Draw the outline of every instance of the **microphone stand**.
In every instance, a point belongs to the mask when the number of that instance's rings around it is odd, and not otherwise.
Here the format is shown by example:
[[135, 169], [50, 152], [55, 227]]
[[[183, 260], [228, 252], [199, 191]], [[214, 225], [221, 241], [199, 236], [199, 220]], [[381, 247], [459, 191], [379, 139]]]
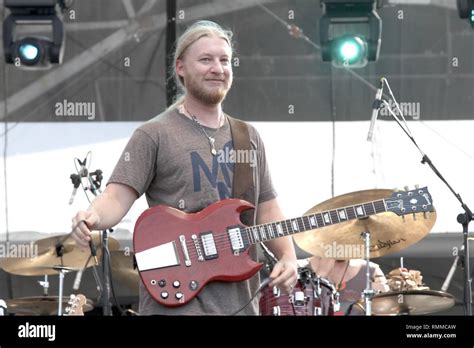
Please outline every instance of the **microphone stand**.
[[[102, 256], [101, 260], [102, 264], [102, 277], [101, 296], [101, 300], [103, 308], [103, 316], [112, 316], [112, 306], [110, 301], [111, 295], [110, 273], [109, 270], [110, 259], [110, 255], [108, 247], [108, 232], [113, 232], [113, 229], [107, 229], [102, 231], [101, 236], [101, 240]], [[94, 196], [98, 196], [101, 192], [100, 188], [102, 179], [102, 170], [97, 170], [94, 172], [89, 173], [88, 178], [90, 185], [89, 189]], [[95, 179], [91, 178], [95, 175]]]
[[[101, 261], [102, 263], [102, 272], [103, 278], [101, 283], [94, 265], [93, 268], [93, 273], [100, 292], [99, 299], [100, 297], [103, 307], [103, 315], [108, 316], [112, 315], [112, 309], [110, 301], [111, 296], [110, 275], [108, 266], [110, 262], [108, 247], [108, 231], [113, 232], [113, 229], [111, 229], [102, 231], [101, 235], [102, 255]], [[83, 161], [78, 160], [78, 161], [82, 169], [78, 170], [78, 174], [71, 175], [71, 179], [73, 182], [75, 190], [81, 183], [81, 177], [87, 178], [87, 180], [89, 185], [83, 187], [86, 196], [90, 202], [86, 191], [89, 190], [94, 196], [98, 196], [101, 192], [100, 188], [103, 177], [103, 173], [99, 168], [94, 172], [89, 172], [86, 167], [87, 157], [90, 153], [90, 151]], [[95, 258], [97, 264], [95, 245], [91, 239], [90, 245], [92, 254]], [[57, 252], [61, 250], [62, 244], [72, 233], [68, 235], [56, 246]], [[70, 202], [71, 205], [75, 192], [74, 190]]]
[[420, 148], [409, 130], [399, 104], [395, 99], [389, 85], [387, 80], [384, 78], [393, 100], [405, 124], [406, 129], [402, 124], [391, 108], [389, 103], [383, 99], [383, 101], [390, 113], [398, 124], [418, 149], [422, 155], [421, 164], [427, 164], [432, 170], [449, 189], [460, 203], [464, 212], [459, 214], [457, 217], [457, 222], [461, 224], [463, 229], [464, 263], [463, 262], [464, 276], [464, 311], [466, 316], [472, 316], [472, 282], [470, 270], [469, 241], [469, 236], [468, 227], [470, 222], [473, 221], [473, 214], [469, 207], [463, 202], [460, 194], [455, 192], [451, 186], [438, 170], [431, 160]]

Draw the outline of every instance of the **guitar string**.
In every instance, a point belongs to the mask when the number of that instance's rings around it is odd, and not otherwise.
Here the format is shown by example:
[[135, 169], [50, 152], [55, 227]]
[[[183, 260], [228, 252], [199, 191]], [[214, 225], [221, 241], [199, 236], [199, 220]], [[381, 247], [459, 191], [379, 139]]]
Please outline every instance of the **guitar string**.
[[[271, 235], [268, 231], [269, 226], [273, 224], [275, 225], [279, 225], [283, 228], [283, 233], [288, 233], [290, 234], [300, 232], [300, 229], [293, 229], [293, 222], [295, 222], [299, 228], [300, 223], [296, 220], [301, 219], [304, 229], [308, 230], [328, 226], [323, 224], [323, 226], [311, 226], [311, 221], [307, 222], [303, 221], [303, 217], [304, 218], [308, 219], [313, 217], [317, 218], [319, 214], [320, 220], [324, 220], [322, 215], [327, 213], [331, 215], [331, 212], [336, 213], [338, 212], [336, 210], [332, 210], [328, 211], [324, 211], [322, 212], [295, 218], [284, 220], [280, 222], [276, 222], [264, 224], [255, 225], [255, 226], [246, 227], [243, 229], [253, 236], [253, 232], [252, 230], [256, 229], [256, 232], [259, 238], [257, 238], [259, 243], [261, 238], [260, 229], [262, 228], [266, 230], [266, 235]], [[386, 211], [384, 206], [378, 206], [373, 212], [368, 214], [360, 215], [361, 218], [384, 212]], [[338, 224], [337, 223], [349, 221], [358, 218], [356, 213], [354, 211], [354, 217], [350, 217], [347, 219], [341, 221], [339, 215], [338, 217], [339, 221], [335, 222], [330, 221], [332, 222], [328, 225]], [[223, 239], [227, 240], [229, 239], [228, 235], [218, 235], [213, 238], [218, 241]], [[288, 226], [289, 223], [291, 226], [291, 230]], [[193, 244], [192, 240], [189, 241]], [[380, 209], [384, 210], [376, 211]], [[307, 224], [310, 227], [306, 227]], [[273, 235], [276, 235], [275, 231]], [[380, 202], [374, 202], [377, 203], [382, 203]], [[341, 208], [337, 210], [344, 209]], [[348, 216], [352, 214], [347, 214]]]
[[[190, 240], [186, 241], [186, 245], [188, 250], [188, 255], [193, 258], [196, 258], [204, 254], [204, 248], [211, 248], [215, 246], [215, 248], [221, 250], [232, 249], [232, 246], [228, 236], [229, 235], [219, 235], [214, 238], [215, 242], [209, 241], [203, 242], [202, 240], [200, 241], [201, 253], [199, 253], [195, 247], [194, 241]], [[248, 237], [250, 244], [255, 244], [264, 241], [291, 235], [300, 232], [305, 232], [303, 231], [291, 231], [287, 229], [281, 236], [267, 239], [262, 238], [261, 234], [257, 231], [257, 238], [253, 237], [253, 238]], [[248, 235], [253, 234], [250, 227], [243, 229]], [[367, 216], [378, 214], [376, 211], [372, 214], [366, 215]], [[264, 226], [262, 225], [258, 225], [253, 227]], [[349, 219], [345, 221], [353, 220], [354, 219]], [[267, 235], [271, 235], [268, 232]]]
[[[275, 225], [275, 227], [272, 226], [274, 231], [279, 229], [274, 228], [278, 225], [282, 226], [283, 235], [280, 237], [300, 232], [305, 232], [303, 231], [325, 227], [324, 223], [323, 214], [327, 214], [331, 215], [331, 212], [335, 213], [345, 208], [340, 208], [336, 210], [324, 211], [322, 212], [295, 218], [284, 220], [280, 222], [276, 222], [246, 227], [242, 229], [249, 235], [248, 239], [252, 241], [257, 240], [257, 242], [264, 241], [259, 229], [263, 228], [267, 236], [271, 236], [271, 232], [268, 232], [271, 225]], [[369, 203], [378, 203], [379, 205], [372, 213], [360, 215], [361, 218], [384, 212], [386, 212], [385, 207], [380, 205], [383, 201], [375, 201]], [[310, 221], [304, 221], [303, 218], [308, 219], [313, 217], [317, 219], [318, 215], [323, 222], [323, 226], [318, 225], [316, 226], [312, 226]], [[223, 241], [229, 242], [229, 236], [226, 234], [219, 234], [213, 238], [216, 244]], [[358, 218], [356, 212], [354, 212], [354, 217], [340, 221], [340, 217], [338, 216], [339, 221], [335, 222], [332, 222], [328, 225], [333, 225], [339, 223], [353, 220]], [[298, 229], [295, 230], [292, 223], [295, 222], [299, 229], [300, 223], [296, 220], [301, 219], [304, 230]], [[194, 245], [194, 241], [188, 239], [186, 242], [187, 245]], [[210, 246], [213, 244], [211, 240], [205, 244]], [[253, 230], [256, 230], [257, 238], [255, 238]], [[378, 208], [383, 209], [383, 210], [377, 212]], [[277, 231], [272, 234], [277, 235]], [[287, 227], [290, 223], [291, 228]], [[355, 208], [355, 206], [351, 206], [350, 208]], [[345, 216], [351, 215], [350, 213]], [[203, 243], [201, 239], [201, 245]]]
[[[295, 220], [305, 218], [316, 217], [316, 215], [321, 214], [321, 219], [323, 214], [332, 212], [336, 212], [344, 208], [339, 208], [335, 210], [326, 211], [292, 219], [284, 220], [280, 223], [283, 233], [280, 237], [269, 238], [272, 239], [291, 235], [292, 234], [305, 231], [296, 230], [288, 228], [287, 223], [291, 223]], [[214, 243], [210, 241], [203, 242], [201, 238], [200, 245], [203, 248], [207, 247], [207, 248], [215, 246], [217, 248], [221, 249], [231, 248], [231, 243], [227, 234], [222, 235], [218, 235], [214, 237]], [[271, 223], [267, 224], [264, 224], [247, 227], [243, 229], [247, 234], [252, 245], [262, 241], [269, 240], [262, 238], [258, 227], [267, 228], [262, 226], [268, 226], [272, 224], [279, 224], [277, 223]], [[374, 209], [373, 213], [366, 214], [362, 217], [366, 217], [383, 212], [386, 212], [385, 205], [381, 206], [384, 200], [374, 201], [347, 207], [345, 209], [367, 204], [373, 204]], [[186, 245], [188, 248], [188, 254], [191, 256], [199, 256], [199, 254], [195, 247], [194, 240], [187, 240]], [[378, 213], [376, 205], [384, 209]], [[257, 238], [256, 239], [252, 229], [256, 229]], [[353, 220], [355, 219], [355, 217], [342, 221], [343, 222]], [[303, 220], [303, 226], [306, 230], [306, 224]], [[342, 222], [340, 221], [335, 223], [331, 223], [331, 225]], [[316, 225], [314, 229], [318, 228], [320, 227]], [[311, 226], [307, 229], [307, 230], [311, 230]], [[270, 232], [266, 234], [270, 236]], [[354, 215], [357, 215], [354, 210]]]
[[[244, 228], [244, 230], [247, 234], [251, 244], [255, 244], [254, 240], [255, 241], [259, 242], [267, 240], [286, 236], [292, 234], [312, 229], [310, 222], [306, 223], [302, 219], [304, 230], [291, 228], [288, 227], [287, 222], [291, 225], [294, 220], [302, 218], [301, 216], [300, 218], [285, 220], [286, 221], [279, 224], [282, 226], [282, 233], [279, 237], [269, 238], [263, 238], [260, 232], [260, 228], [266, 229], [272, 224], [266, 224], [258, 225], [251, 227]], [[225, 235], [218, 235], [214, 237], [214, 243], [211, 241], [205, 241], [205, 242], [201, 240], [200, 244], [204, 247], [211, 247], [214, 245], [220, 248], [231, 246], [228, 235], [224, 234]], [[195, 242], [192, 240], [187, 240], [186, 244], [189, 249], [190, 246], [192, 251], [194, 246]], [[368, 216], [379, 213], [375, 210], [372, 214], [367, 214], [364, 216]], [[271, 236], [267, 229], [267, 231], [266, 235]], [[346, 221], [354, 220], [353, 218], [345, 220]], [[314, 226], [314, 229], [318, 228], [318, 226]], [[196, 249], [196, 256], [198, 253]], [[310, 215], [305, 217], [311, 217]], [[307, 224], [310, 227], [306, 227]], [[256, 233], [257, 237], [254, 237]]]

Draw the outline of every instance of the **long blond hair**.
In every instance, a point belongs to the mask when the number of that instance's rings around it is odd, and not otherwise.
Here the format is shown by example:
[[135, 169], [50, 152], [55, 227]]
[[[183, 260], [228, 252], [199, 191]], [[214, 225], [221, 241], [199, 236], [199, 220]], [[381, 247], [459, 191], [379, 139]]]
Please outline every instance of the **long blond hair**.
[[186, 31], [181, 35], [177, 41], [173, 57], [172, 76], [175, 80], [178, 88], [180, 92], [177, 96], [173, 104], [168, 107], [167, 110], [173, 109], [183, 104], [186, 91], [183, 78], [176, 73], [176, 64], [177, 60], [182, 58], [188, 47], [198, 40], [202, 37], [216, 36], [225, 40], [229, 45], [232, 51], [233, 49], [232, 39], [233, 35], [232, 31], [224, 29], [221, 26], [214, 22], [206, 20], [202, 20], [196, 22], [186, 29]]

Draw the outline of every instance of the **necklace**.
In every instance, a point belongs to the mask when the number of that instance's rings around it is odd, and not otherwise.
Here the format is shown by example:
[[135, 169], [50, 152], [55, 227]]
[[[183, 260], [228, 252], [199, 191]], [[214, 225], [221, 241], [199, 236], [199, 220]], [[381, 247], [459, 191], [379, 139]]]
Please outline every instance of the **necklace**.
[[221, 127], [220, 122], [221, 124], [222, 113], [222, 111], [219, 116], [218, 125], [218, 127], [213, 137], [209, 136], [208, 134], [202, 125], [195, 116], [191, 114], [191, 116], [194, 122], [199, 126], [201, 130], [207, 138], [209, 142], [211, 149], [210, 151], [213, 156], [217, 155], [217, 151], [215, 147], [215, 140], [218, 133]]

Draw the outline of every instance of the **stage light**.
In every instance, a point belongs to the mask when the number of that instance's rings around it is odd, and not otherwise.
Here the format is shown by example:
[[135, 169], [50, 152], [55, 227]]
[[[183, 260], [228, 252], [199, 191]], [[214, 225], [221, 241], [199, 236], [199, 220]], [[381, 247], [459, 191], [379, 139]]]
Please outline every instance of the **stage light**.
[[357, 36], [346, 36], [333, 40], [333, 61], [338, 65], [348, 65], [353, 67], [357, 65], [358, 66], [364, 66], [367, 62], [367, 42]]
[[34, 65], [38, 63], [43, 56], [44, 49], [41, 47], [40, 43], [36, 40], [32, 38], [24, 38], [16, 45], [17, 49], [17, 55], [21, 62], [21, 64], [30, 65]]
[[322, 60], [326, 62], [332, 62], [333, 66], [338, 67], [360, 68], [366, 66], [369, 61], [377, 61], [380, 49], [382, 22], [375, 9], [383, 5], [381, 0], [354, 0], [350, 1], [340, 0], [321, 0], [321, 5], [323, 14], [319, 22]]
[[[3, 26], [3, 43], [5, 59], [6, 63], [13, 64], [19, 68], [30, 69], [46, 69], [51, 68], [52, 64], [61, 64], [64, 50], [64, 33], [63, 24], [61, 20], [58, 16], [57, 10], [63, 2], [59, 0], [5, 0], [5, 6], [10, 10], [10, 14], [4, 19]], [[42, 35], [33, 34], [41, 31]]]
[[468, 19], [472, 27], [474, 28], [474, 0], [457, 0], [457, 5], [459, 16], [462, 19]]

